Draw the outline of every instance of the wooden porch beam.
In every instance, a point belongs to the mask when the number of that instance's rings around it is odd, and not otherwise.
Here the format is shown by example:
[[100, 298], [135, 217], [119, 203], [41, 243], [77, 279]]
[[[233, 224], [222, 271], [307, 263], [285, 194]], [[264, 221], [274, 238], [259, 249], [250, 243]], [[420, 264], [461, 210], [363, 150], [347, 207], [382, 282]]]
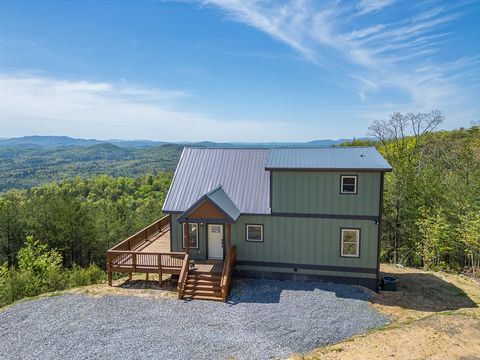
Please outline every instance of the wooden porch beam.
[[226, 237], [226, 247], [227, 245], [226, 253], [227, 259], [230, 259], [231, 255], [231, 224], [227, 222], [226, 227], [227, 232]]
[[185, 251], [188, 255], [189, 251], [190, 241], [190, 236], [189, 225], [186, 221], [183, 225], [184, 227], [184, 235], [186, 243], [185, 246]]

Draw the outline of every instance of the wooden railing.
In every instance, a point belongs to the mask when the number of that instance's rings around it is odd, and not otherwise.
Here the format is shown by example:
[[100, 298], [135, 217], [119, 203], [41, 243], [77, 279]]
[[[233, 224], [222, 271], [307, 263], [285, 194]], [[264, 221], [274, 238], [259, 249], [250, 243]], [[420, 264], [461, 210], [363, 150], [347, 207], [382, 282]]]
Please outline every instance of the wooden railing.
[[177, 285], [178, 295], [178, 299], [182, 299], [185, 286], [186, 280], [188, 276], [189, 266], [189, 255], [185, 253], [185, 256], [183, 264], [178, 281], [178, 287]]
[[221, 288], [223, 299], [223, 301], [226, 301], [227, 299], [230, 287], [232, 274], [234, 265], [236, 260], [236, 245], [234, 245], [231, 251], [229, 256], [225, 259], [224, 264], [221, 281]]
[[148, 252], [140, 251], [149, 244], [150, 240], [155, 240], [165, 232], [169, 230], [170, 216], [167, 215], [131, 236], [107, 251], [107, 265], [108, 283], [112, 286], [112, 272], [122, 272], [129, 273], [130, 279], [133, 272], [158, 273], [160, 283], [162, 283], [162, 274], [179, 274], [185, 265], [188, 267], [188, 257], [186, 253], [182, 252]]
[[113, 247], [108, 251], [117, 250], [135, 250], [139, 245], [144, 243], [154, 236], [160, 233], [168, 230], [170, 223], [170, 215], [166, 215], [143, 229], [139, 231]]

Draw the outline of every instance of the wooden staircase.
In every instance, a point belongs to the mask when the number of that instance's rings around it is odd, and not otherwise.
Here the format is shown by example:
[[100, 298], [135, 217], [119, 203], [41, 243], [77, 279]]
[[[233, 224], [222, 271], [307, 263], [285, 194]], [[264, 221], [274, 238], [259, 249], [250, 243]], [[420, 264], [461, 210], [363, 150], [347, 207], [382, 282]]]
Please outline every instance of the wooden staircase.
[[193, 271], [188, 273], [183, 291], [183, 299], [188, 300], [197, 299], [206, 300], [223, 301], [223, 295], [221, 285], [221, 281], [222, 277], [221, 274], [215, 273]]
[[213, 266], [209, 270], [201, 269], [189, 270], [189, 266], [188, 262], [189, 256], [187, 253], [185, 256], [179, 278], [178, 287], [178, 298], [188, 300], [198, 299], [202, 300], [227, 301], [228, 295], [230, 288], [232, 273], [236, 258], [236, 245], [233, 245], [230, 255], [228, 253], [224, 262], [216, 265], [222, 265], [223, 269], [220, 271]]

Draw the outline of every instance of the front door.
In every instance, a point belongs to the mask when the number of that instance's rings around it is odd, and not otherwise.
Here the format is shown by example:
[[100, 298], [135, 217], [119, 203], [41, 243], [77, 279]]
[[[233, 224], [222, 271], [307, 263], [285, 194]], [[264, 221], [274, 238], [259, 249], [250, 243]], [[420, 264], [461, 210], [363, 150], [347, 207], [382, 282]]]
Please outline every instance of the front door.
[[223, 225], [215, 224], [207, 224], [208, 252], [208, 259], [223, 259]]

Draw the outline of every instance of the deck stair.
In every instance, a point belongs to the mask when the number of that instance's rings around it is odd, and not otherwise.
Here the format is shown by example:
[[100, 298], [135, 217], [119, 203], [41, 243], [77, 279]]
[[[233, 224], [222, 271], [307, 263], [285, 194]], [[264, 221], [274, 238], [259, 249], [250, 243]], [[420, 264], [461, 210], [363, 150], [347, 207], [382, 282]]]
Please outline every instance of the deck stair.
[[223, 295], [221, 285], [221, 280], [222, 278], [221, 274], [208, 272], [196, 271], [195, 270], [188, 273], [183, 292], [183, 299], [188, 300], [197, 299], [206, 300], [223, 301]]

